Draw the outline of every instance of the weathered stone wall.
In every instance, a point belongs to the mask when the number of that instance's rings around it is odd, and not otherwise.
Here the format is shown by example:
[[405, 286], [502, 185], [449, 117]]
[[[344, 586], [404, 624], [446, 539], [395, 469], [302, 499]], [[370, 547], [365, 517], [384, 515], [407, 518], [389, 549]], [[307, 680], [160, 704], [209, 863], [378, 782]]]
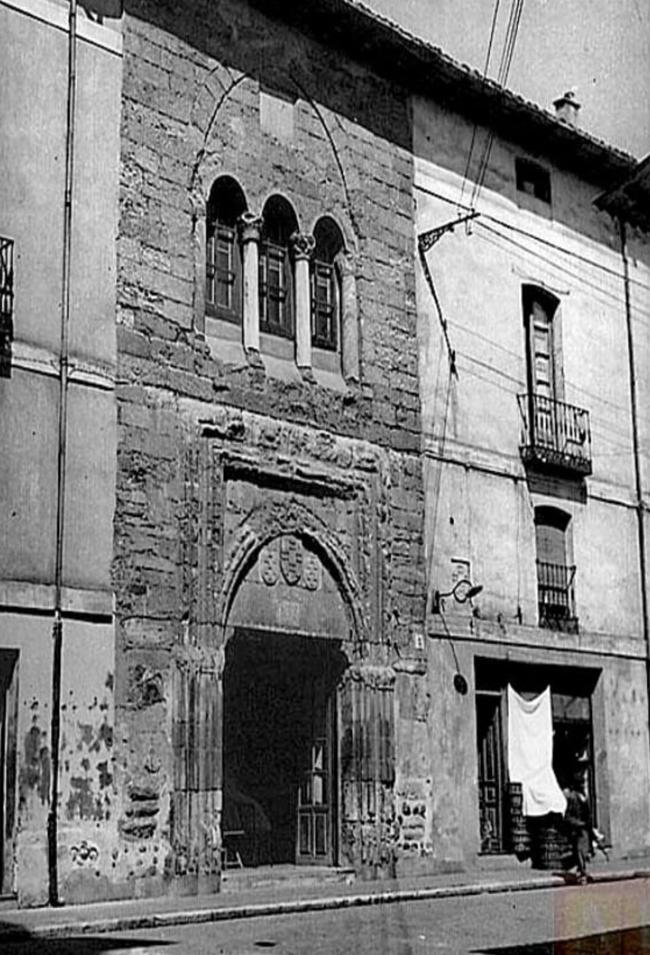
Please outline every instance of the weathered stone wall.
[[[209, 6], [127, 3], [118, 269], [119, 435], [114, 575], [118, 641], [116, 676], [116, 781], [124, 799], [114, 877], [136, 892], [161, 890], [171, 874], [189, 890], [208, 885], [218, 866], [220, 787], [218, 758], [188, 786], [177, 761], [189, 747], [216, 745], [220, 719], [209, 701], [209, 687], [219, 688], [229, 599], [239, 583], [241, 548], [255, 530], [255, 510], [279, 508], [275, 532], [314, 535], [337, 569], [334, 576], [350, 607], [350, 686], [360, 683], [394, 708], [397, 744], [393, 777], [367, 781], [384, 808], [372, 824], [358, 792], [342, 840], [342, 853], [365, 872], [393, 869], [399, 856], [407, 859], [428, 852], [426, 808], [415, 806], [425, 825], [417, 836], [400, 828], [401, 787], [410, 813], [412, 794], [427, 787], [426, 753], [410, 759], [410, 750], [426, 741], [411, 729], [420, 719], [407, 699], [425, 697], [422, 635], [424, 600], [422, 548], [423, 503], [412, 238], [412, 162], [408, 151], [410, 124], [407, 94], [242, 3]], [[204, 340], [202, 306], [202, 220], [211, 183], [220, 172], [236, 176], [254, 213], [260, 211], [266, 196], [278, 191], [290, 200], [305, 231], [325, 212], [336, 216], [354, 258], [361, 339], [359, 386], [327, 386], [295, 376], [291, 359], [271, 360], [262, 347], [262, 365], [231, 361], [227, 344], [214, 335]], [[287, 93], [293, 103], [292, 136], [282, 138], [260, 118], [260, 88]], [[179, 701], [189, 691], [202, 700], [200, 745], [190, 741]], [[192, 827], [179, 823], [195, 813]], [[356, 689], [343, 692], [353, 702]]]

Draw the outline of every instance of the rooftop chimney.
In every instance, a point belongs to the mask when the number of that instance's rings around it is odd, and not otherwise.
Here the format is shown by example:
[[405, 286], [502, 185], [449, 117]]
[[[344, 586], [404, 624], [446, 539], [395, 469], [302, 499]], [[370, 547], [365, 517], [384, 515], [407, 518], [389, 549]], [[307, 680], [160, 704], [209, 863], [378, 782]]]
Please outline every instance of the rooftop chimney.
[[573, 126], [578, 126], [577, 118], [580, 105], [577, 101], [575, 91], [569, 90], [562, 96], [554, 101], [554, 105], [557, 118], [562, 120]]

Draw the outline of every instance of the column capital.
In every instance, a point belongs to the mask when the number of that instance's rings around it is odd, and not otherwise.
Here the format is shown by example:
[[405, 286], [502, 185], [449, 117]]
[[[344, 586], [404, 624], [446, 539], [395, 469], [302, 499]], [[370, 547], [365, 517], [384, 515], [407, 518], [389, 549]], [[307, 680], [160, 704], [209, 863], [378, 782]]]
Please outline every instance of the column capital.
[[295, 259], [308, 259], [312, 256], [315, 246], [315, 241], [313, 236], [306, 233], [294, 232], [290, 238], [291, 245], [293, 253]]
[[252, 241], [259, 242], [263, 223], [262, 217], [252, 212], [246, 211], [238, 218], [238, 223], [241, 239], [244, 243]]
[[350, 249], [344, 248], [337, 253], [335, 258], [335, 262], [340, 271], [341, 275], [355, 275], [356, 266], [355, 255]]

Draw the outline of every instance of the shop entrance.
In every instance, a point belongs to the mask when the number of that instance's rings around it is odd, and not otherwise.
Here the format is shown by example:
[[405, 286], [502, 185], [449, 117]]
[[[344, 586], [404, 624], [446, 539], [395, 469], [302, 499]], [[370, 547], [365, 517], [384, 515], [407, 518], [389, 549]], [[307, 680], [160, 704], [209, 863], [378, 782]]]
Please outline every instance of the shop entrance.
[[599, 672], [580, 668], [510, 663], [505, 661], [477, 659], [475, 663], [476, 687], [477, 753], [480, 851], [486, 855], [512, 851], [512, 834], [509, 830], [508, 781], [507, 774], [507, 711], [506, 688], [509, 683], [522, 696], [535, 697], [550, 685], [551, 691], [553, 742], [553, 769], [561, 789], [566, 786], [579, 774], [584, 775], [594, 820], [597, 824], [598, 809], [593, 750], [593, 729], [591, 703]]
[[237, 628], [227, 643], [224, 679], [223, 760], [223, 802], [222, 825], [224, 844], [244, 866], [290, 863], [330, 865], [337, 864], [337, 822], [336, 687], [346, 665], [338, 641], [281, 633], [262, 632]]

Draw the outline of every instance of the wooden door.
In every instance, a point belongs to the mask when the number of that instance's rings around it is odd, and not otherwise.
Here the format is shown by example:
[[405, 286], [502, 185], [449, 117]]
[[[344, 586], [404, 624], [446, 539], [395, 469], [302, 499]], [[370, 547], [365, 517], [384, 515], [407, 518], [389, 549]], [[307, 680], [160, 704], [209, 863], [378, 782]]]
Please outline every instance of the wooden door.
[[305, 747], [304, 762], [299, 785], [297, 815], [296, 861], [301, 864], [317, 864], [332, 865], [334, 861], [333, 838], [335, 792], [333, 768], [334, 718], [334, 693], [329, 691], [326, 680], [321, 677], [314, 677], [311, 682], [313, 691], [308, 696], [311, 713], [311, 731]]
[[504, 852], [504, 785], [503, 742], [500, 693], [477, 693], [476, 699], [477, 713], [478, 777], [480, 837], [480, 852], [487, 854]]

